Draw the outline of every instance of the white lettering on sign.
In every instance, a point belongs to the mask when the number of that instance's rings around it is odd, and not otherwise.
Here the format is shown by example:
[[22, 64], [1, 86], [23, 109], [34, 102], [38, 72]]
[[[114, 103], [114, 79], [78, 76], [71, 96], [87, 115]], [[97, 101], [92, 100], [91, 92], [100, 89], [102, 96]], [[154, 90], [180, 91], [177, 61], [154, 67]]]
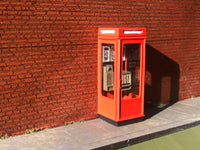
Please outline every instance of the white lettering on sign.
[[104, 34], [115, 34], [115, 30], [101, 30], [101, 33]]
[[123, 33], [126, 34], [142, 34], [144, 32], [140, 30], [124, 30]]

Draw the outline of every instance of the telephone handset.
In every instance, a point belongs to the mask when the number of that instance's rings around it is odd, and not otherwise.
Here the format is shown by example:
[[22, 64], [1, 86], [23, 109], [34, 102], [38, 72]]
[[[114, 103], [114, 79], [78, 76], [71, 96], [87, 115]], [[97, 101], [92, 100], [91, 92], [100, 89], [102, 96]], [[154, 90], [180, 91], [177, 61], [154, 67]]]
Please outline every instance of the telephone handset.
[[103, 67], [103, 90], [106, 91], [113, 91], [114, 89], [114, 81], [113, 76], [114, 78], [113, 66], [111, 65], [106, 65], [104, 66]]

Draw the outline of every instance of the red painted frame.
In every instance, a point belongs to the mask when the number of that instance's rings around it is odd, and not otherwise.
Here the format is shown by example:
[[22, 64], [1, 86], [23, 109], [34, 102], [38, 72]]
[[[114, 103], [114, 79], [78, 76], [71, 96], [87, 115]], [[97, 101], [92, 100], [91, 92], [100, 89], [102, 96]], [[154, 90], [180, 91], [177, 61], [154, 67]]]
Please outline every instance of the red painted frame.
[[[127, 39], [129, 40], [122, 40], [121, 45], [121, 53], [123, 53], [123, 45], [126, 44], [140, 44], [140, 72], [139, 79], [140, 77], [139, 89], [139, 93], [138, 97], [135, 98], [123, 99], [122, 94], [122, 89], [121, 92], [121, 102], [120, 109], [121, 107], [120, 116], [121, 120], [125, 120], [134, 118], [143, 117], [144, 115], [144, 107], [143, 109], [144, 101], [144, 84], [145, 60], [145, 54], [144, 47], [143, 43], [144, 41], [140, 39], [141, 40], [135, 39], [137, 40], [133, 40]], [[120, 77], [122, 78], [122, 68], [123, 63], [121, 59], [121, 73]], [[121, 84], [120, 87], [122, 86]]]
[[[145, 64], [145, 49], [146, 29], [144, 28], [99, 28], [98, 33], [98, 114], [103, 116], [116, 122], [118, 122], [136, 118], [145, 116], [144, 115], [144, 86]], [[123, 100], [122, 95], [121, 85], [122, 83], [122, 69], [123, 69], [122, 65], [123, 45], [126, 44], [135, 44], [133, 43], [137, 43], [141, 44], [140, 49], [140, 96], [136, 98], [129, 99]], [[102, 95], [102, 45], [103, 43], [110, 44], [114, 44], [115, 48], [114, 71], [114, 99], [109, 98]], [[124, 34], [124, 30], [129, 32], [129, 34]], [[103, 34], [102, 30], [106, 31]]]

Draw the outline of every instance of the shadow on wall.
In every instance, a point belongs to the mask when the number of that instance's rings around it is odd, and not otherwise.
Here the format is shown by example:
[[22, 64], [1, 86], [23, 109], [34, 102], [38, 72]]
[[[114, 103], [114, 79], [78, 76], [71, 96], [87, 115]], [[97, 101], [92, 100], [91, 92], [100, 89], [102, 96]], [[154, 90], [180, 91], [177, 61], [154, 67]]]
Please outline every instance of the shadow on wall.
[[149, 117], [168, 107], [178, 101], [179, 95], [179, 77], [180, 73], [179, 66], [176, 62], [164, 55], [154, 48], [148, 44], [146, 44], [146, 61], [145, 82], [145, 113], [146, 117]]

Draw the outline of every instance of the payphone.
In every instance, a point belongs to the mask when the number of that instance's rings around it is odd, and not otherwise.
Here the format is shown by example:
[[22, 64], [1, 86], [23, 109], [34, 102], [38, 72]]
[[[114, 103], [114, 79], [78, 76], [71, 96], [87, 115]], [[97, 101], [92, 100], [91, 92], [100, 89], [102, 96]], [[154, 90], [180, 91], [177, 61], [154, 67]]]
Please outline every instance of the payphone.
[[98, 33], [98, 113], [100, 117], [106, 118], [114, 122], [118, 123], [126, 120], [139, 118], [144, 117], [144, 84], [145, 62], [145, 50], [146, 28], [99, 28]]

